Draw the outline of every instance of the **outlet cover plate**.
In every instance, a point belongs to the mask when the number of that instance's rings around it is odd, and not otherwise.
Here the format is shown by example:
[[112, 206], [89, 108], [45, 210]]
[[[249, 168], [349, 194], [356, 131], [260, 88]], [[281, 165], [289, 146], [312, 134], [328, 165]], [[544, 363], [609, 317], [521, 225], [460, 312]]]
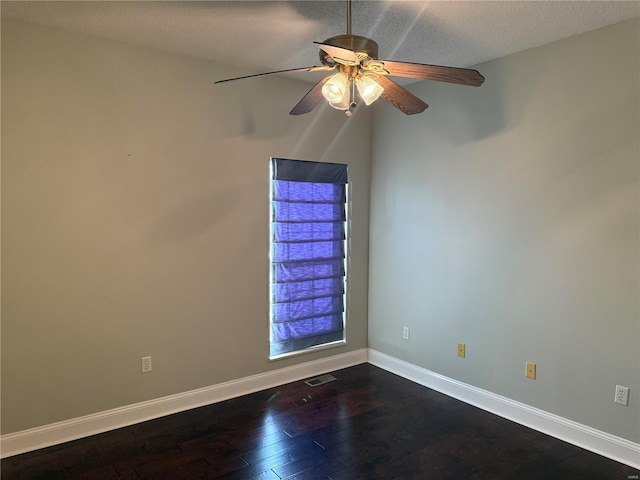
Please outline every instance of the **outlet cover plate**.
[[148, 357], [142, 357], [141, 360], [141, 369], [142, 373], [152, 372], [152, 365], [151, 356], [146, 356]]
[[531, 362], [526, 362], [526, 377], [532, 379], [536, 379], [536, 364]]
[[615, 395], [614, 402], [628, 407], [629, 388], [627, 387], [616, 385]]

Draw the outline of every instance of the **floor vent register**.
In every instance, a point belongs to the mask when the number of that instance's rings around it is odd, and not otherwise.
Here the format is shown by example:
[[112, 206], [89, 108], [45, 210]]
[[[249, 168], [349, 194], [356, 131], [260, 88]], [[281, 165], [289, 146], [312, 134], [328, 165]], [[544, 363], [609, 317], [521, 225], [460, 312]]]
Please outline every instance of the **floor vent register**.
[[314, 387], [328, 383], [336, 380], [336, 377], [333, 376], [329, 374], [325, 374], [305, 381], [306, 384], [312, 387]]

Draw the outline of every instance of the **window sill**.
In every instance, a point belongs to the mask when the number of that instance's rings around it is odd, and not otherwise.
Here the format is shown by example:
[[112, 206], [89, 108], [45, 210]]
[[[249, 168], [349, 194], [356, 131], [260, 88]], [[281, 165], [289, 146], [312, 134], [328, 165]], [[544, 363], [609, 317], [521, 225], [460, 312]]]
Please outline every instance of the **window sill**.
[[292, 357], [308, 354], [324, 350], [345, 346], [348, 342], [345, 340], [342, 340], [334, 342], [313, 347], [310, 347], [306, 349], [287, 353], [279, 355], [273, 357], [269, 357], [269, 361], [276, 361]]

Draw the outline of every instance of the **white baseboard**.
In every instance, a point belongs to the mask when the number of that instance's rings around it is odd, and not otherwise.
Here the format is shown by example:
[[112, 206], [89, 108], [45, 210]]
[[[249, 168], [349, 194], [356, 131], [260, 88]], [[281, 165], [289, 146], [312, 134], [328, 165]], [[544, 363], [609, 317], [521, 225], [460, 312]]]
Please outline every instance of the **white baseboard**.
[[247, 377], [215, 385], [89, 415], [5, 435], [0, 436], [0, 459], [100, 433], [198, 407], [214, 403], [336, 370], [367, 362], [367, 348], [355, 351]]
[[450, 378], [379, 352], [369, 349], [368, 361], [372, 364], [422, 385], [515, 422], [622, 463], [640, 469], [640, 444], [598, 430], [510, 399]]
[[617, 461], [640, 469], [640, 444], [595, 429], [436, 373], [371, 349], [363, 349], [247, 377], [219, 384], [47, 425], [0, 436], [0, 459], [77, 439], [210, 404], [332, 371], [367, 362], [420, 384], [495, 414]]

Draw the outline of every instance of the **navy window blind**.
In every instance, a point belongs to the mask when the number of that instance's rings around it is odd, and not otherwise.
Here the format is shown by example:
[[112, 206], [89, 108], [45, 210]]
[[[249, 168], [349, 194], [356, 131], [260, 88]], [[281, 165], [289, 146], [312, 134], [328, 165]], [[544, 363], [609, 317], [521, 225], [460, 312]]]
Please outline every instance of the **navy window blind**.
[[330, 343], [344, 340], [345, 287], [345, 238], [347, 165], [272, 158], [271, 216], [271, 341], [270, 356], [274, 357]]

